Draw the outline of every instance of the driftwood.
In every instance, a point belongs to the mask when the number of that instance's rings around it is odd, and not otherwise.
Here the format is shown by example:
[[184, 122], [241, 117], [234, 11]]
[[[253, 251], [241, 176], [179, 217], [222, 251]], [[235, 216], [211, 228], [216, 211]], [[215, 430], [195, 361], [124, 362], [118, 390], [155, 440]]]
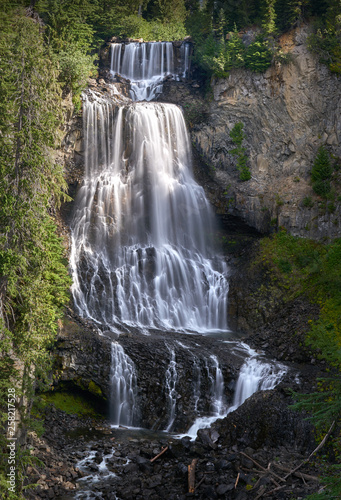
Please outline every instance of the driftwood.
[[[316, 476], [309, 475], [305, 473], [299, 472], [295, 472], [291, 475], [293, 475], [299, 478], [309, 481], [318, 481], [321, 479]], [[273, 465], [277, 468], [278, 468], [284, 472], [288, 472], [287, 473], [291, 472], [291, 470], [281, 464], [274, 463]]]
[[[300, 478], [305, 484], [305, 481], [313, 481], [318, 482], [319, 478], [299, 471], [299, 469], [310, 461], [310, 460], [324, 445], [333, 431], [335, 424], [335, 420], [331, 425], [327, 433], [319, 444], [310, 455], [295, 468], [291, 469], [280, 464], [269, 462], [266, 468], [264, 467], [251, 457], [243, 452], [238, 452], [251, 461], [256, 466], [252, 469], [246, 469], [241, 466], [241, 470], [246, 470], [249, 472], [253, 472], [260, 477], [252, 489], [253, 491], [258, 487], [261, 477], [268, 475], [270, 480], [276, 487], [267, 491], [267, 487], [264, 485], [261, 486], [255, 499], [258, 500], [263, 497], [267, 497], [288, 487], [287, 481], [290, 476], [294, 476]], [[271, 469], [271, 465], [287, 474], [283, 477], [280, 476]], [[239, 479], [239, 474], [235, 484], [235, 489]]]
[[326, 435], [325, 435], [323, 439], [313, 452], [311, 453], [307, 459], [306, 459], [299, 465], [294, 469], [287, 474], [284, 478], [285, 481], [289, 476], [293, 474], [310, 460], [314, 454], [318, 452], [323, 446], [329, 437], [334, 428], [335, 424], [335, 420], [334, 420], [331, 425]]
[[162, 448], [161, 452], [151, 459], [150, 460], [151, 464], [152, 463], [165, 453], [168, 449], [168, 446], [164, 446], [166, 447]]
[[265, 468], [262, 466], [251, 457], [246, 454], [242, 452], [239, 453], [244, 456], [250, 460], [259, 468], [263, 471], [269, 473], [281, 481], [284, 481], [284, 479], [282, 478], [272, 471], [271, 471], [269, 466], [271, 465], [271, 462], [268, 466], [268, 468]]
[[202, 478], [196, 486], [195, 485], [194, 492], [200, 487], [200, 486], [204, 481], [205, 480], [206, 474], [204, 474]]
[[188, 465], [188, 487], [189, 493], [194, 493], [195, 491], [195, 468], [198, 461], [198, 459], [193, 459], [190, 465]]

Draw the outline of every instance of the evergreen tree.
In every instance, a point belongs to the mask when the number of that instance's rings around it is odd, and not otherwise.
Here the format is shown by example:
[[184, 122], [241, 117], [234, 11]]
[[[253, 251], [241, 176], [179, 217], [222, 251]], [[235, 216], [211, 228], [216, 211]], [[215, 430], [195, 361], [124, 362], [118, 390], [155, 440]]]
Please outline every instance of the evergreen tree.
[[[39, 372], [44, 377], [49, 367], [49, 349], [54, 338], [62, 306], [67, 302], [70, 282], [60, 240], [56, 234], [56, 226], [49, 215], [51, 201], [58, 203], [66, 186], [62, 174], [62, 167], [52, 161], [51, 150], [56, 146], [56, 135], [62, 119], [60, 103], [61, 90], [58, 81], [58, 70], [49, 56], [43, 38], [39, 21], [26, 16], [25, 11], [6, 1], [1, 5], [0, 27], [2, 35], [0, 47], [0, 199], [0, 340], [2, 348], [0, 355], [0, 398], [4, 397], [8, 388], [21, 378], [20, 388], [16, 383], [17, 396], [32, 397], [34, 383]], [[2, 459], [1, 440], [6, 437], [2, 428], [0, 443], [0, 493], [4, 499], [9, 491], [2, 491], [2, 477], [6, 475], [5, 463]], [[2, 414], [4, 407], [3, 398], [0, 402], [0, 425], [3, 424]], [[24, 367], [19, 374], [15, 367], [14, 360]], [[15, 498], [19, 498], [21, 485], [19, 479]], [[20, 407], [18, 411], [24, 417], [27, 409]]]
[[276, 13], [275, 8], [276, 0], [263, 0], [262, 7], [262, 27], [266, 35], [271, 35], [275, 34], [276, 30], [276, 22], [275, 24], [276, 17]]
[[309, 14], [309, 0], [277, 0], [275, 5], [276, 15], [276, 24], [280, 31], [285, 31], [296, 25], [300, 24], [305, 17]]
[[175, 23], [182, 24], [185, 22], [186, 14], [186, 9], [185, 5], [184, 0], [158, 0], [159, 9], [161, 17], [162, 22], [167, 23]]
[[323, 197], [326, 197], [330, 191], [330, 180], [332, 175], [333, 169], [331, 163], [330, 157], [328, 152], [322, 145], [318, 151], [311, 173], [311, 177], [313, 182], [313, 189], [315, 193]]
[[55, 54], [60, 66], [60, 80], [63, 84], [65, 89], [72, 92], [74, 102], [79, 109], [80, 107], [80, 94], [87, 84], [88, 77], [96, 72], [93, 62], [95, 57], [90, 54], [94, 46], [94, 29], [92, 24], [96, 19], [97, 9], [97, 5], [88, 0], [49, 0], [41, 6], [41, 12], [44, 17], [46, 24], [46, 38], [53, 54]]

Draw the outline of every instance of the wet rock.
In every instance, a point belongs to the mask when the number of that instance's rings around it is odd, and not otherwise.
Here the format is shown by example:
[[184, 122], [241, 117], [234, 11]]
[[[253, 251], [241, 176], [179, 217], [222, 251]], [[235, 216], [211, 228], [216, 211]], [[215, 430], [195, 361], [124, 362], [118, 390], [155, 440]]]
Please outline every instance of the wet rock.
[[232, 484], [223, 484], [219, 485], [216, 489], [216, 493], [219, 495], [224, 495], [228, 492], [233, 490], [234, 488], [234, 483], [230, 483]]

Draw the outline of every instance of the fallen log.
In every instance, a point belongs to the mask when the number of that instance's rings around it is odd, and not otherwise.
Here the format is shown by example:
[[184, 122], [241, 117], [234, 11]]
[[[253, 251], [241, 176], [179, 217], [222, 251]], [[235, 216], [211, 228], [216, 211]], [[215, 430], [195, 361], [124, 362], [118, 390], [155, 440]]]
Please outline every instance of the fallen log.
[[[265, 468], [256, 461], [254, 459], [243, 452], [239, 452], [240, 454], [244, 456], [250, 460], [259, 468], [263, 471], [272, 475], [282, 482], [284, 482], [284, 479], [279, 476], [268, 468]], [[271, 465], [270, 463], [269, 465]]]
[[168, 446], [165, 446], [160, 453], [151, 459], [150, 460], [151, 464], [152, 463], [165, 453], [168, 449]]
[[[293, 475], [301, 479], [303, 479], [313, 481], [321, 481], [319, 480], [321, 479], [316, 476], [308, 475], [308, 474], [296, 471], [296, 472], [293, 473]], [[273, 465], [278, 468], [284, 472], [291, 472], [291, 469], [280, 464], [274, 463]]]
[[188, 465], [188, 487], [189, 493], [194, 493], [195, 491], [195, 468], [198, 461], [198, 459], [193, 459], [190, 465]]
[[316, 448], [309, 456], [309, 457], [302, 462], [294, 469], [289, 472], [284, 478], [285, 482], [289, 476], [293, 474], [300, 468], [307, 463], [308, 463], [312, 456], [320, 450], [328, 439], [335, 425], [335, 420], [334, 420], [331, 425], [327, 433], [324, 437], [320, 443]]

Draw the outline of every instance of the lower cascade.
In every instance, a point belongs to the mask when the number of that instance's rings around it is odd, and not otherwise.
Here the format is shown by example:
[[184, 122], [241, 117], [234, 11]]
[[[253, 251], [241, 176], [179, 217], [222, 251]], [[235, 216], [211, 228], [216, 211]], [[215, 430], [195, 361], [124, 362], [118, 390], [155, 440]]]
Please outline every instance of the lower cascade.
[[175, 418], [176, 402], [176, 397], [177, 395], [175, 390], [176, 386], [177, 378], [176, 364], [175, 353], [173, 349], [171, 352], [171, 359], [168, 367], [166, 373], [166, 389], [168, 397], [168, 402], [170, 409], [169, 415], [169, 420], [165, 431], [170, 431], [174, 422]]
[[137, 383], [136, 373], [134, 364], [130, 358], [125, 353], [122, 347], [116, 342], [112, 342], [112, 347], [111, 352], [112, 356], [110, 376], [111, 393], [110, 396], [110, 420], [113, 425], [122, 425], [129, 426], [136, 425], [137, 415], [136, 401]]
[[190, 436], [192, 440], [196, 438], [198, 430], [209, 426], [218, 419], [224, 417], [229, 413], [235, 410], [244, 403], [244, 401], [258, 391], [274, 389], [279, 384], [287, 372], [287, 367], [281, 364], [266, 362], [259, 358], [258, 354], [243, 343], [243, 348], [246, 348], [248, 354], [245, 361], [240, 369], [238, 378], [236, 383], [232, 405], [228, 407], [224, 399], [224, 380], [216, 357], [211, 356], [214, 362], [216, 374], [215, 379], [211, 378], [212, 382], [212, 391], [214, 404], [212, 406], [210, 416], [199, 416], [185, 435]]

